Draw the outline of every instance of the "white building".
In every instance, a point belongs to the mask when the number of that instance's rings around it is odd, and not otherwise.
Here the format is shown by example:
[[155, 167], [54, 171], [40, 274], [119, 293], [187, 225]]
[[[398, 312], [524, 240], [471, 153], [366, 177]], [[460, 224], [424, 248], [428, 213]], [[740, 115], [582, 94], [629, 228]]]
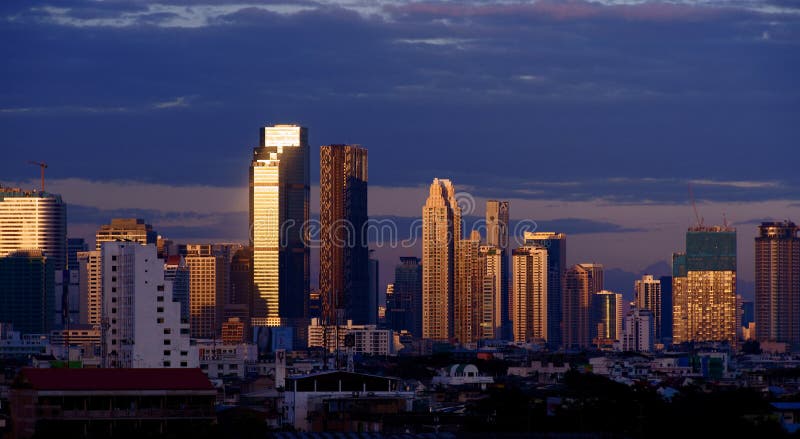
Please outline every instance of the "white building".
[[653, 313], [647, 309], [638, 309], [634, 308], [627, 315], [624, 322], [624, 327], [620, 343], [620, 350], [625, 351], [648, 352], [652, 352], [654, 347], [654, 334]]
[[105, 367], [142, 368], [198, 368], [198, 356], [196, 348], [190, 345], [189, 326], [181, 323], [180, 304], [172, 301], [172, 283], [164, 280], [164, 262], [157, 257], [157, 250], [154, 244], [142, 245], [130, 242], [107, 242], [102, 245], [101, 254], [102, 268], [101, 272], [103, 297], [102, 303], [103, 349], [103, 358]]
[[308, 347], [326, 347], [331, 353], [337, 349], [336, 338], [337, 331], [339, 340], [338, 346], [341, 351], [345, 351], [347, 334], [353, 334], [353, 354], [380, 355], [396, 355], [397, 350], [395, 344], [394, 331], [387, 329], [379, 329], [374, 325], [354, 325], [351, 320], [347, 320], [347, 325], [340, 325], [338, 329], [334, 326], [328, 326], [327, 344], [325, 340], [324, 328], [321, 324], [319, 319], [313, 318], [308, 328]]
[[229, 344], [224, 344], [211, 340], [198, 340], [196, 346], [199, 353], [199, 361], [200, 367], [210, 379], [221, 378], [227, 376], [236, 376], [240, 378], [244, 378], [249, 366], [257, 363], [258, 357], [257, 346], [251, 343]]
[[492, 377], [481, 375], [477, 367], [472, 364], [455, 364], [451, 366], [440, 370], [437, 376], [433, 376], [432, 385], [456, 386], [463, 385], [480, 385], [482, 389], [485, 389], [487, 384], [491, 384], [494, 382]]

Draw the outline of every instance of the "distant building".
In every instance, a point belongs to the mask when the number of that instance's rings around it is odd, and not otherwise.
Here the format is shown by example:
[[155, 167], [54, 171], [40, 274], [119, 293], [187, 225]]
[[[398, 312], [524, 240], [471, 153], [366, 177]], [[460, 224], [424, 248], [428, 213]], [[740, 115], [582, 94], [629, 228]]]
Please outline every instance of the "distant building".
[[101, 226], [96, 233], [96, 250], [100, 250], [103, 242], [125, 241], [134, 242], [142, 244], [157, 244], [158, 234], [153, 229], [152, 225], [146, 224], [143, 219], [133, 218], [113, 218], [109, 224]]
[[223, 314], [223, 318], [238, 317], [241, 321], [245, 323], [245, 330], [248, 335], [250, 332], [250, 318], [253, 306], [253, 286], [252, 282], [253, 252], [252, 247], [245, 247], [240, 249], [233, 255], [230, 266], [230, 288], [228, 297], [225, 304], [225, 309]]
[[462, 344], [474, 343], [479, 339], [483, 281], [485, 266], [480, 254], [481, 239], [479, 231], [473, 231], [469, 239], [461, 239], [455, 242], [453, 308], [454, 312], [453, 321], [454, 339]]
[[593, 295], [593, 300], [592, 307], [594, 336], [593, 343], [599, 346], [603, 346], [612, 345], [614, 342], [619, 341], [622, 335], [623, 322], [622, 305], [622, 295], [604, 290]]
[[13, 324], [14, 329], [24, 334], [47, 334], [54, 325], [55, 318], [54, 273], [54, 262], [44, 255], [41, 250], [21, 250], [9, 253], [0, 258], [0, 322]]
[[92, 250], [94, 251], [78, 252], [77, 255], [79, 274], [79, 283], [80, 287], [79, 298], [79, 323], [91, 325], [100, 326], [102, 313], [102, 280], [101, 273], [102, 267], [100, 250]]
[[501, 328], [495, 334], [494, 338], [501, 339], [511, 339], [511, 331], [510, 307], [511, 301], [509, 288], [510, 282], [509, 259], [510, 252], [509, 239], [510, 213], [508, 201], [488, 200], [486, 204], [486, 245], [494, 248], [498, 251], [487, 260], [487, 267], [493, 274], [496, 270], [495, 265], [499, 263], [500, 268], [496, 275], [496, 282], [500, 289], [496, 292], [498, 296], [494, 304], [496, 308], [493, 320], [499, 320]]
[[170, 369], [118, 369], [24, 368], [12, 385], [9, 396], [14, 437], [22, 439], [37, 437], [87, 437], [87, 432], [98, 437], [128, 437], [129, 432], [136, 431], [138, 435], [181, 437], [216, 422], [215, 404], [216, 392], [209, 380], [199, 369], [178, 370]]
[[485, 389], [488, 384], [492, 384], [494, 381], [492, 377], [480, 374], [479, 369], [474, 364], [455, 364], [441, 370], [432, 379], [432, 385], [457, 386], [462, 386], [467, 385], [478, 386]]
[[247, 367], [256, 363], [259, 357], [256, 344], [242, 343], [225, 343], [221, 344], [208, 340], [202, 340], [197, 342], [197, 347], [199, 355], [199, 368], [210, 378], [216, 379], [226, 377], [237, 377], [243, 380], [247, 375]]
[[397, 354], [394, 343], [394, 331], [387, 329], [379, 329], [374, 325], [356, 325], [350, 320], [344, 325], [327, 327], [327, 338], [325, 328], [318, 319], [312, 319], [308, 329], [308, 348], [326, 348], [330, 352], [335, 352], [338, 347], [342, 352], [346, 352], [348, 335], [352, 336], [353, 354], [378, 355], [384, 356]]
[[88, 251], [88, 245], [83, 238], [67, 238], [67, 269], [77, 271], [78, 269], [77, 253], [80, 252]]
[[603, 290], [604, 278], [603, 264], [579, 264], [571, 267], [566, 271], [565, 280], [563, 311], [563, 342], [565, 347], [569, 349], [584, 349], [591, 346], [595, 328], [592, 327], [592, 299], [595, 294]]
[[306, 308], [305, 302], [309, 292], [310, 269], [308, 239], [309, 203], [310, 191], [308, 129], [297, 125], [274, 125], [260, 128], [260, 145], [254, 148], [250, 171], [250, 244], [253, 248], [253, 303], [252, 316], [259, 319], [258, 323], [270, 326], [280, 326], [292, 319], [303, 319]]
[[172, 301], [172, 283], [164, 280], [163, 261], [157, 258], [156, 244], [144, 245], [128, 242], [107, 242], [101, 249], [103, 293], [102, 306], [103, 314], [102, 319], [106, 324], [103, 328], [103, 352], [104, 366], [119, 368], [187, 368], [198, 367], [196, 349], [190, 345], [189, 326], [180, 322], [180, 304]]
[[221, 332], [223, 344], [238, 344], [244, 342], [245, 330], [245, 324], [237, 317], [232, 317], [223, 322], [222, 325]]
[[165, 281], [171, 281], [173, 286], [172, 300], [180, 304], [181, 323], [190, 323], [190, 270], [183, 256], [177, 255], [169, 255], [164, 262], [164, 277]]
[[794, 350], [800, 349], [800, 238], [797, 233], [800, 229], [793, 222], [764, 222], [759, 227], [759, 233], [755, 240], [755, 278], [756, 282], [755, 307], [756, 338], [761, 342], [772, 342], [787, 343]]
[[513, 341], [523, 343], [549, 340], [549, 311], [553, 308], [548, 306], [548, 301], [552, 297], [548, 292], [550, 279], [548, 265], [550, 259], [546, 248], [537, 246], [525, 246], [512, 251], [512, 310]]
[[621, 351], [652, 352], [654, 348], [653, 317], [652, 310], [633, 308], [625, 318], [625, 323], [621, 338]]
[[660, 278], [662, 294], [662, 308], [661, 312], [662, 320], [662, 342], [665, 344], [671, 344], [673, 335], [673, 289], [672, 291], [673, 280], [672, 276], [661, 276]]
[[640, 279], [635, 281], [634, 286], [634, 300], [636, 308], [643, 310], [650, 310], [652, 314], [651, 319], [653, 326], [652, 334], [656, 342], [661, 342], [662, 314], [662, 297], [661, 284], [660, 280], [656, 280], [652, 275], [645, 275]]
[[50, 261], [53, 267], [53, 272], [65, 269], [67, 263], [66, 206], [60, 195], [37, 191], [28, 191], [17, 188], [9, 188], [0, 186], [0, 257], [6, 256], [13, 252], [20, 250], [40, 250]]
[[368, 278], [369, 282], [368, 287], [368, 300], [367, 304], [368, 312], [368, 319], [367, 320], [368, 324], [377, 325], [378, 323], [378, 319], [381, 287], [380, 276], [380, 263], [378, 259], [370, 258], [368, 262]]
[[749, 324], [755, 322], [755, 310], [753, 301], [741, 301], [741, 327], [748, 327]]
[[191, 334], [193, 338], [213, 338], [218, 337], [222, 321], [223, 301], [226, 295], [226, 264], [223, 256], [215, 255], [212, 251], [212, 246], [207, 244], [188, 244], [187, 249], [186, 263], [190, 273], [189, 279], [190, 283], [189, 296], [190, 322]]
[[479, 249], [479, 259], [482, 265], [480, 294], [479, 298], [478, 323], [478, 339], [493, 339], [500, 340], [505, 338], [504, 331], [505, 320], [509, 318], [509, 307], [510, 299], [508, 293], [508, 256], [504, 249], [491, 245], [481, 245]]
[[562, 343], [561, 329], [563, 312], [562, 307], [564, 280], [564, 276], [566, 268], [566, 237], [565, 233], [541, 232], [525, 232], [523, 236], [526, 246], [538, 246], [547, 249], [547, 303], [547, 335], [548, 346], [560, 347]]
[[462, 238], [461, 209], [457, 204], [454, 187], [450, 180], [434, 178], [429, 190], [429, 195], [422, 209], [423, 235], [422, 242], [422, 338], [448, 343], [454, 335], [454, 269], [455, 243]]
[[673, 343], [715, 341], [725, 341], [736, 345], [739, 322], [736, 288], [736, 231], [728, 227], [701, 227], [690, 228], [686, 235], [686, 253], [674, 254], [673, 261]]
[[395, 331], [399, 332], [405, 330], [411, 333], [416, 337], [421, 337], [422, 323], [422, 267], [420, 259], [415, 257], [400, 257], [400, 263], [395, 268], [395, 278], [391, 296], [387, 293], [387, 325]]

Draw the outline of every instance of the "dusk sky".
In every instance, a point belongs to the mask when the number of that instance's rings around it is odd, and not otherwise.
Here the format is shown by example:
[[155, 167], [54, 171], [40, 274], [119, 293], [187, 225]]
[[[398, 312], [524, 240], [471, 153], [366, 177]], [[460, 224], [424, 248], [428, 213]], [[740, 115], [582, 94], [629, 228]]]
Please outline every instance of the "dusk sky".
[[[162, 234], [180, 241], [247, 240], [247, 170], [260, 125], [296, 122], [310, 128], [312, 186], [319, 181], [319, 145], [356, 142], [369, 149], [370, 214], [375, 218], [398, 217], [402, 225], [419, 216], [432, 178], [450, 178], [458, 190], [473, 195], [478, 208], [468, 214], [482, 217], [486, 198], [510, 199], [512, 220], [535, 220], [541, 230], [568, 233], [568, 263], [601, 262], [612, 272], [607, 286], [631, 296], [630, 276], [646, 269], [665, 275], [671, 252], [683, 250], [685, 229], [695, 222], [686, 187], [691, 181], [705, 224], [723, 223], [723, 214], [738, 228], [740, 292], [751, 298], [755, 226], [764, 219], [800, 219], [800, 199], [797, 148], [800, 137], [800, 3], [795, 1], [715, 0], [685, 1], [467, 1], [435, 2], [394, 0], [252, 1], [82, 1], [0, 2], [0, 128], [2, 149], [0, 183], [38, 188], [39, 170], [27, 160], [47, 161], [48, 190], [62, 194], [68, 204], [70, 235], [91, 238], [98, 225], [118, 216], [143, 216]], [[380, 249], [383, 283], [390, 282], [395, 258], [408, 250]], [[317, 190], [313, 189], [312, 212], [319, 212]]]

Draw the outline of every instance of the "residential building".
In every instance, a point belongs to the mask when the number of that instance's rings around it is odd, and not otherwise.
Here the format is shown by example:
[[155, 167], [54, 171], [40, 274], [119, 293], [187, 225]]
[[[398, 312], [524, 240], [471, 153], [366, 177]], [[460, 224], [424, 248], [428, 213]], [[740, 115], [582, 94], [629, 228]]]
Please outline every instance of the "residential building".
[[660, 280], [656, 280], [652, 275], [644, 275], [642, 279], [634, 281], [634, 297], [635, 307], [641, 310], [650, 310], [652, 314], [651, 321], [653, 325], [652, 334], [655, 341], [660, 343], [662, 340], [662, 297], [661, 284]]
[[387, 320], [389, 328], [399, 332], [405, 330], [417, 337], [422, 337], [422, 269], [421, 260], [415, 256], [400, 257], [400, 262], [395, 268], [395, 279], [391, 296], [387, 293]]
[[509, 261], [510, 248], [509, 243], [510, 214], [508, 201], [488, 200], [486, 206], [486, 244], [497, 249], [498, 253], [492, 256], [493, 262], [499, 261], [500, 266], [498, 282], [500, 289], [498, 293], [501, 300], [495, 302], [495, 320], [500, 319], [501, 323], [501, 328], [499, 332], [496, 331], [495, 338], [500, 339], [511, 339], [511, 331], [510, 307], [511, 301], [509, 289], [510, 282]]
[[102, 267], [100, 250], [92, 250], [94, 251], [77, 252], [80, 291], [79, 298], [79, 323], [83, 324], [92, 325], [99, 327], [101, 323], [102, 309], [102, 280], [101, 273]]
[[102, 225], [96, 233], [96, 250], [100, 250], [103, 242], [126, 241], [142, 244], [157, 244], [158, 233], [153, 230], [152, 225], [146, 224], [143, 219], [135, 218], [115, 218], [111, 220], [110, 224]]
[[755, 298], [755, 311], [756, 337], [759, 342], [771, 342], [786, 343], [794, 350], [800, 349], [800, 238], [798, 234], [799, 229], [793, 222], [763, 222], [758, 229], [758, 235], [755, 239], [755, 279], [756, 283]]
[[11, 188], [0, 186], [0, 257], [6, 256], [13, 252], [20, 250], [40, 250], [46, 256], [53, 266], [53, 277], [56, 270], [62, 270], [66, 268], [67, 261], [66, 212], [66, 206], [60, 195], [37, 191], [28, 191], [17, 188]]
[[191, 273], [184, 256], [176, 254], [177, 255], [169, 255], [164, 262], [164, 280], [172, 282], [173, 287], [172, 294], [172, 300], [180, 304], [180, 310], [181, 322], [186, 323], [190, 323], [191, 307], [190, 298], [191, 284], [190, 279]]
[[611, 346], [615, 342], [619, 341], [622, 335], [623, 321], [623, 302], [622, 295], [604, 290], [593, 295], [593, 300], [592, 307], [594, 336], [593, 343], [599, 346]]
[[53, 328], [55, 320], [55, 287], [54, 262], [39, 249], [13, 251], [0, 257], [0, 322], [12, 324], [15, 330], [23, 334], [47, 334]]
[[346, 351], [348, 334], [352, 336], [352, 352], [356, 354], [385, 356], [390, 355], [396, 355], [396, 347], [394, 343], [394, 331], [387, 329], [380, 329], [375, 325], [357, 325], [350, 321], [343, 325], [325, 327], [320, 320], [315, 318], [308, 327], [308, 348], [323, 348], [333, 353], [338, 349], [342, 351]]
[[650, 352], [654, 351], [654, 343], [655, 339], [653, 331], [654, 326], [653, 321], [653, 314], [651, 310], [647, 309], [632, 308], [626, 317], [621, 339], [621, 351]]
[[226, 267], [224, 256], [220, 256], [213, 253], [211, 244], [188, 244], [185, 260], [189, 270], [189, 301], [191, 334], [193, 338], [218, 338], [222, 321], [223, 301], [227, 294], [225, 282], [227, 278], [225, 271]]
[[585, 263], [572, 266], [565, 272], [565, 286], [563, 298], [563, 344], [568, 349], [585, 349], [591, 346], [595, 330], [592, 326], [592, 314], [591, 310], [593, 296], [604, 289], [603, 283], [604, 279], [603, 265]]
[[547, 280], [548, 290], [547, 295], [548, 335], [547, 342], [551, 347], [560, 347], [562, 342], [561, 330], [563, 285], [566, 267], [566, 237], [565, 233], [541, 232], [525, 232], [523, 236], [526, 247], [532, 245], [542, 247], [547, 250]]
[[473, 230], [469, 239], [460, 239], [455, 244], [453, 309], [454, 307], [453, 325], [454, 337], [456, 341], [462, 344], [473, 343], [479, 339], [479, 335], [482, 298], [483, 280], [485, 269], [485, 264], [480, 256], [481, 237], [479, 231]]
[[553, 296], [548, 293], [549, 288], [548, 251], [545, 247], [531, 246], [526, 246], [512, 250], [512, 315], [513, 341], [522, 343], [548, 341], [550, 327], [549, 322], [549, 313], [552, 308], [548, 306], [548, 300]]
[[479, 304], [479, 339], [491, 339], [500, 340], [506, 338], [504, 334], [504, 325], [509, 316], [508, 275], [508, 257], [504, 249], [491, 245], [481, 245], [479, 251], [479, 257], [483, 264]]

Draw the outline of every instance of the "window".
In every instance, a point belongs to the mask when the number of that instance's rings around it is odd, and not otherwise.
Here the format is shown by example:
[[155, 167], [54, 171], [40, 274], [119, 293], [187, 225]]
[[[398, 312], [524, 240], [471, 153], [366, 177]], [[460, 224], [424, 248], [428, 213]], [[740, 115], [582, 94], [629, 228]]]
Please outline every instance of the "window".
[[112, 343], [110, 344], [115, 345], [117, 344], [117, 340], [116, 339], [112, 339]]
[[164, 350], [163, 353], [164, 356], [169, 356], [171, 355], [171, 351], [169, 350]]
[[112, 308], [111, 310], [112, 314], [116, 314], [117, 310], [117, 308]]
[[190, 332], [189, 328], [181, 328], [180, 333], [181, 334], [189, 334]]
[[171, 334], [171, 328], [164, 328], [163, 332], [166, 336], [167, 335]]
[[188, 363], [186, 361], [182, 361], [181, 363], [180, 361], [180, 366], [183, 367], [188, 367]]
[[111, 331], [112, 335], [116, 335], [117, 333], [117, 329], [112, 329]]
[[171, 362], [169, 361], [164, 361], [164, 367], [171, 367]]
[[118, 279], [114, 276], [112, 276], [112, 282], [116, 282], [117, 280]]
[[117, 260], [117, 256], [116, 255], [112, 255], [112, 261], [116, 261]]
[[117, 298], [116, 297], [112, 297], [111, 301], [112, 303], [116, 303], [117, 302]]
[[164, 312], [164, 308], [162, 307], [158, 307], [157, 310], [157, 312], [162, 313]]
[[164, 339], [163, 342], [164, 345], [171, 345], [171, 340], [169, 339]]
[[116, 287], [112, 287], [112, 293], [116, 293], [117, 291]]
[[182, 356], [186, 356], [188, 355], [188, 351], [181, 351], [180, 354]]
[[164, 296], [158, 296], [157, 298], [157, 302], [164, 302]]
[[157, 291], [162, 292], [164, 291], [164, 285], [158, 285], [157, 287]]
[[157, 323], [159, 324], [163, 324], [165, 320], [163, 317], [158, 317], [157, 319]]

